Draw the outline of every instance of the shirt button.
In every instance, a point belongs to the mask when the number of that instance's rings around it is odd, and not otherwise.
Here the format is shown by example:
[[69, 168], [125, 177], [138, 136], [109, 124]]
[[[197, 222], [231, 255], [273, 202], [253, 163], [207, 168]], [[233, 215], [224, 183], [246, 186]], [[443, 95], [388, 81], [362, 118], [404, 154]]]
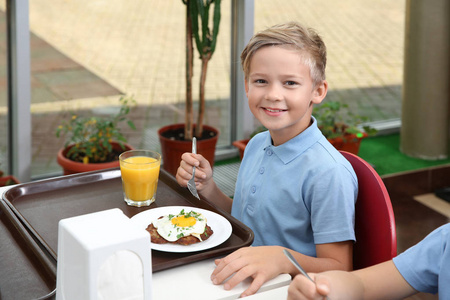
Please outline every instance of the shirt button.
[[251, 192], [254, 193], [256, 192], [256, 188], [254, 185], [251, 189]]
[[262, 166], [259, 171], [260, 174], [263, 174], [265, 170], [264, 166], [263, 168]]
[[271, 156], [273, 153], [274, 152], [270, 149], [269, 148], [266, 152], [267, 155]]

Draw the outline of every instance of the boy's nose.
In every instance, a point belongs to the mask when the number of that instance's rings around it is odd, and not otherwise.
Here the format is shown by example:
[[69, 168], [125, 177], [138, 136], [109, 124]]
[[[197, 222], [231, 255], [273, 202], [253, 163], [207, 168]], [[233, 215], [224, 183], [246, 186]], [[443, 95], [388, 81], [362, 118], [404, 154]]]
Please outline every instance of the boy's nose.
[[282, 95], [280, 87], [277, 85], [273, 84], [271, 85], [270, 85], [266, 95], [266, 99], [269, 100], [274, 101], [278, 101], [282, 99]]

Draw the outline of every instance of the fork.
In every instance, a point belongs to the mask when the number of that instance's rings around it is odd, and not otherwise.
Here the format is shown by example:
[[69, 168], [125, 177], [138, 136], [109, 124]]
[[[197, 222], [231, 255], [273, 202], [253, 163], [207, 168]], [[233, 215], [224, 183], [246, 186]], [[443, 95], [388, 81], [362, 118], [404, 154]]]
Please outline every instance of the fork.
[[[299, 263], [292, 255], [288, 250], [284, 249], [283, 250], [284, 254], [285, 254], [292, 264], [306, 277], [312, 282], [315, 283], [313, 279], [306, 273]], [[328, 296], [326, 296], [325, 299], [330, 300]]]
[[[199, 199], [200, 201], [200, 198], [197, 191], [195, 183], [195, 166], [193, 166], [193, 173], [191, 179], [188, 181], [187, 186], [192, 195]], [[197, 138], [193, 137], [192, 144], [192, 153], [195, 154], [196, 154], [197, 147], [196, 146], [196, 139]]]

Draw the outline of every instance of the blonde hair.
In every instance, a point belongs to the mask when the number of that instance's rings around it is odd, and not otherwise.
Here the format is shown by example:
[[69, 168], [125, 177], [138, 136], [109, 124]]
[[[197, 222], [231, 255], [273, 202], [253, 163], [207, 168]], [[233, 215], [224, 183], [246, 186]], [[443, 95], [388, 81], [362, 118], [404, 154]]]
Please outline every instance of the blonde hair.
[[255, 34], [241, 53], [241, 63], [246, 79], [248, 79], [251, 60], [256, 51], [265, 46], [275, 46], [290, 47], [299, 51], [305, 64], [310, 68], [310, 74], [315, 86], [319, 84], [325, 80], [326, 56], [326, 47], [322, 39], [314, 29], [305, 27], [296, 22], [287, 22], [289, 23], [278, 24]]

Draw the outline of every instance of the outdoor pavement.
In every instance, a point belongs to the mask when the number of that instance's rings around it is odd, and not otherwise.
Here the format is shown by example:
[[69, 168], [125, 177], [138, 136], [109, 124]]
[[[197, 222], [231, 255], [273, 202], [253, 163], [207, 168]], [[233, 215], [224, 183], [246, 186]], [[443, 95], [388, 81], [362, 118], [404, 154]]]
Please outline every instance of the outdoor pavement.
[[[185, 7], [180, 0], [157, 1], [153, 0], [29, 0], [30, 7], [33, 152], [32, 173], [34, 177], [61, 171], [56, 163], [55, 154], [64, 141], [56, 139], [54, 132], [62, 117], [75, 110], [80, 114], [111, 114], [121, 94], [133, 95], [138, 105], [131, 115], [139, 129], [135, 132], [126, 131], [130, 143], [136, 147], [159, 149], [156, 130], [167, 123], [183, 122], [184, 84], [184, 21]], [[327, 79], [329, 83], [328, 100], [338, 100], [349, 104], [356, 113], [368, 116], [372, 121], [398, 119], [401, 112], [401, 88], [403, 68], [403, 54], [405, 11], [405, 1], [377, 0], [255, 0], [255, 32], [277, 23], [294, 20], [315, 28], [322, 36], [328, 49]], [[206, 123], [220, 128], [222, 133], [221, 145], [227, 143], [229, 117], [227, 112], [230, 90], [230, 1], [224, 0], [222, 4], [222, 15], [219, 39], [216, 51], [209, 65], [206, 92], [208, 98]], [[5, 84], [0, 86], [0, 123], [5, 124]], [[194, 80], [198, 81], [200, 62], [195, 60]], [[0, 152], [7, 146], [1, 145]], [[2, 71], [0, 76], [5, 76], [6, 72]], [[193, 94], [197, 95], [197, 85]]]

